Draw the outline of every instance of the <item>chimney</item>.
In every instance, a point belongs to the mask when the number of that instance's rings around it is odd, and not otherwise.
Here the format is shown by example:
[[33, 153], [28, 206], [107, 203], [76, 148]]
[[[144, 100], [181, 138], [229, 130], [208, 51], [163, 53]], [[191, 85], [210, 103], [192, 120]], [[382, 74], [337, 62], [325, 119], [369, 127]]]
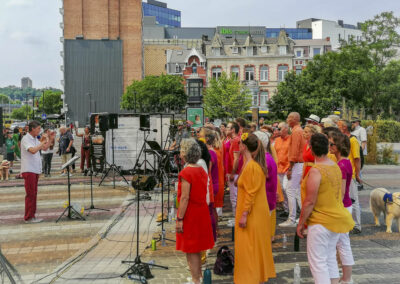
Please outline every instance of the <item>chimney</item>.
[[344, 24], [343, 21], [344, 20], [338, 20], [338, 26], [339, 24], [342, 28]]

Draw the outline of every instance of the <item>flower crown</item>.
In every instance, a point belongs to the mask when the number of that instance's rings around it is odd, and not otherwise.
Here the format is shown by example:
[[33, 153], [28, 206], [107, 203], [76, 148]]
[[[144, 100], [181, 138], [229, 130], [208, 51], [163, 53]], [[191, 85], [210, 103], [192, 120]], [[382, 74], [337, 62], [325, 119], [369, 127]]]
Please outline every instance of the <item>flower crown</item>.
[[249, 134], [247, 133], [243, 133], [241, 136], [241, 140], [244, 141], [247, 139]]

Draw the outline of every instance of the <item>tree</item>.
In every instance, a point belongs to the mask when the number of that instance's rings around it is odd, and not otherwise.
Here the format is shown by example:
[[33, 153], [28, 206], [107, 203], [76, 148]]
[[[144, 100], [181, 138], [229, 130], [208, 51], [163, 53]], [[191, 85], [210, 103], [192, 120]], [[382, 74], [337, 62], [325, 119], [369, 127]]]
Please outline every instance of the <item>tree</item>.
[[28, 117], [31, 118], [33, 113], [32, 114], [32, 109], [31, 107], [27, 105], [23, 105], [22, 107], [17, 109], [13, 109], [11, 116], [14, 119], [22, 120], [26, 120]]
[[183, 83], [182, 85], [183, 78], [178, 76], [170, 75], [163, 75], [159, 76], [147, 76], [141, 81], [133, 81], [132, 84], [127, 87], [127, 90], [122, 97], [121, 108], [129, 110], [135, 110], [139, 112], [166, 112], [170, 110], [182, 111], [187, 101], [187, 97], [185, 93]]
[[251, 105], [251, 97], [250, 90], [243, 85], [236, 77], [232, 76], [229, 79], [227, 75], [224, 71], [218, 79], [212, 79], [207, 89], [205, 90], [204, 103], [205, 114], [210, 118], [231, 118], [240, 117], [244, 115], [246, 111], [248, 111]]
[[8, 104], [10, 102], [10, 98], [6, 95], [2, 94], [0, 94], [0, 104]]
[[38, 107], [38, 113], [41, 112], [47, 114], [60, 114], [63, 103], [61, 97], [62, 91], [45, 90], [43, 94], [37, 99], [34, 100], [37, 101]]

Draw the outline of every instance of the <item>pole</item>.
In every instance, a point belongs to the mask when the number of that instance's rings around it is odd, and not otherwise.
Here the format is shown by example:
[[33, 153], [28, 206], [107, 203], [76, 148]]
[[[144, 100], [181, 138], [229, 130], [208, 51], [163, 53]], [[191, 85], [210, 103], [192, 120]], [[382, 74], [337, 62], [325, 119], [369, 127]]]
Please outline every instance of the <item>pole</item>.
[[35, 105], [35, 97], [36, 96], [32, 95], [33, 99], [33, 104], [32, 102], [33, 106], [33, 120], [35, 120], [35, 109], [34, 111]]
[[44, 90], [42, 91], [43, 95], [42, 101], [43, 109], [43, 113], [45, 113], [45, 91]]

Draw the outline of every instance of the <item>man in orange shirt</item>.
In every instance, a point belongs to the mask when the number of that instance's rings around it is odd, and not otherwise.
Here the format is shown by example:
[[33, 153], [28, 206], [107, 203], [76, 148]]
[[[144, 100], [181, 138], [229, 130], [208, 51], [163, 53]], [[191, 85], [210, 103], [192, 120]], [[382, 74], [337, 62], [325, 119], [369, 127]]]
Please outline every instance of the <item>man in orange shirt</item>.
[[303, 169], [303, 159], [302, 155], [304, 147], [306, 142], [303, 137], [303, 130], [300, 125], [300, 116], [298, 112], [293, 112], [288, 115], [287, 123], [292, 130], [292, 133], [289, 140], [288, 154], [289, 166], [287, 170], [286, 176], [288, 180], [286, 191], [287, 196], [288, 200], [289, 214], [288, 220], [278, 225], [284, 227], [296, 227], [296, 221], [297, 203], [301, 209], [300, 185]]
[[284, 204], [285, 214], [281, 215], [287, 217], [289, 212], [288, 208], [288, 204], [286, 192], [287, 183], [288, 181], [286, 175], [289, 165], [288, 154], [290, 138], [288, 125], [284, 122], [281, 122], [278, 126], [277, 131], [279, 131], [280, 136], [276, 138], [274, 143], [274, 147], [276, 151], [278, 160], [278, 178], [279, 178], [284, 196]]
[[240, 155], [239, 151], [240, 137], [238, 134], [239, 130], [239, 125], [235, 122], [229, 122], [227, 128], [227, 136], [231, 138], [231, 142], [229, 151], [227, 177], [228, 184], [230, 192], [230, 199], [234, 216], [236, 211], [237, 193], [237, 186], [234, 184], [240, 172], [239, 163], [239, 159]]

